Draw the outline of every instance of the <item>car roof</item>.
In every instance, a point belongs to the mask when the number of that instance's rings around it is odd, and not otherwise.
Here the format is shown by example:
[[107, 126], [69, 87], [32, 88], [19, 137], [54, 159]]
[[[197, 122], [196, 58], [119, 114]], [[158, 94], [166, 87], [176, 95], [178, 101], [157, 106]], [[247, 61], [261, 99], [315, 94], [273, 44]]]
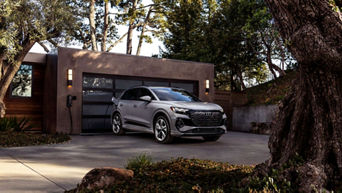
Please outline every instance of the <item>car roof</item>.
[[158, 86], [135, 86], [128, 89], [139, 88], [145, 88], [154, 89], [158, 88], [162, 89], [167, 88], [172, 89], [176, 89], [185, 90], [183, 88], [173, 87]]

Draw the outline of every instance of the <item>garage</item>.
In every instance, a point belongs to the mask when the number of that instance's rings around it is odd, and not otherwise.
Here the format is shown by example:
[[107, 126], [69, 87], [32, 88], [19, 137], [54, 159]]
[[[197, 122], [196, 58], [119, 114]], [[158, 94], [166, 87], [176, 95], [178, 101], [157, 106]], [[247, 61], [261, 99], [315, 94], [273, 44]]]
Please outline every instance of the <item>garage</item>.
[[112, 96], [119, 97], [125, 89], [135, 86], [139, 86], [143, 85], [148, 86], [159, 86], [176, 87], [185, 89], [197, 96], [198, 96], [198, 81], [192, 80], [185, 80], [167, 79], [143, 77], [125, 76], [112, 75], [104, 74], [98, 74], [84, 73], [83, 75], [82, 88], [82, 133], [110, 132], [111, 130], [110, 116], [112, 108], [112, 104], [111, 100]]

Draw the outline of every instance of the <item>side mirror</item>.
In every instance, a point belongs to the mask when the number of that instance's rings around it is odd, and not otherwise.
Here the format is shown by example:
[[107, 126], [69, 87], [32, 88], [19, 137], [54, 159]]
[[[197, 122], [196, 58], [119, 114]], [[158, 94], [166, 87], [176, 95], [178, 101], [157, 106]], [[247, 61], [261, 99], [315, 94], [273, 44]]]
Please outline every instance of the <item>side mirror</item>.
[[117, 105], [118, 101], [118, 99], [117, 99], [113, 96], [111, 100], [113, 103], [113, 104]]
[[152, 98], [151, 97], [146, 95], [147, 96], [143, 96], [139, 98], [141, 100], [147, 102], [151, 102], [152, 100]]

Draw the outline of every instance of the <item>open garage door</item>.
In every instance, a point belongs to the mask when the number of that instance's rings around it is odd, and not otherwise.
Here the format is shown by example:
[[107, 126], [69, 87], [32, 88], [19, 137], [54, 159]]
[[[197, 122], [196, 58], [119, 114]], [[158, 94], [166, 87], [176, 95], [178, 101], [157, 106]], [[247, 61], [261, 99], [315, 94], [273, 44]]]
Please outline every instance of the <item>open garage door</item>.
[[175, 80], [154, 78], [140, 77], [118, 76], [110, 75], [88, 74], [83, 74], [83, 88], [82, 121], [82, 133], [86, 133], [111, 132], [111, 125], [110, 116], [112, 109], [112, 104], [111, 100], [112, 96], [119, 97], [125, 89], [135, 86], [145, 85], [148, 86], [157, 86], [176, 87], [185, 89], [197, 96], [198, 96], [198, 81], [180, 80]]

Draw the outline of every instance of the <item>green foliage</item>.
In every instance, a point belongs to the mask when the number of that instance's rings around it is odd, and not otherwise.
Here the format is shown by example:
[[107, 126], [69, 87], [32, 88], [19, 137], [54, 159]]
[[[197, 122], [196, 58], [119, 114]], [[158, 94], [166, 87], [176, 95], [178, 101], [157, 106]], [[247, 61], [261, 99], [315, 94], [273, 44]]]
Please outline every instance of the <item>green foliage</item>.
[[247, 89], [245, 91], [247, 95], [249, 105], [272, 104], [276, 104], [280, 102], [285, 97], [287, 93], [291, 88], [292, 81], [295, 79], [296, 75], [296, 71], [287, 71], [286, 75], [275, 80], [270, 81]]
[[19, 119], [16, 117], [11, 117], [7, 118], [0, 118], [0, 131], [10, 131], [23, 132], [23, 131], [31, 129], [33, 127], [30, 123], [30, 119], [26, 118], [23, 118]]
[[[165, 49], [162, 53], [163, 57], [204, 62], [214, 63], [216, 74], [215, 86], [224, 89], [229, 88], [233, 90], [240, 90], [246, 79], [250, 79], [250, 83], [259, 82], [264, 82], [267, 78], [268, 71], [260, 54], [262, 47], [258, 40], [257, 31], [265, 20], [269, 21], [270, 15], [262, 1], [254, 0], [207, 1], [197, 0], [180, 0], [173, 3], [165, 5], [165, 16], [168, 22], [167, 29], [164, 40]], [[257, 14], [254, 10], [262, 10], [263, 14], [260, 13], [258, 19], [253, 19]]]
[[145, 154], [142, 154], [134, 158], [128, 160], [126, 168], [128, 169], [135, 170], [139, 169], [140, 168], [144, 168], [152, 165], [152, 158], [149, 156]]
[[0, 55], [5, 54], [6, 57], [0, 59], [5, 59], [4, 64], [16, 62], [17, 58], [17, 54], [21, 52], [30, 42], [38, 42], [43, 40], [56, 39], [63, 37], [65, 30], [73, 26], [73, 15], [71, 15], [71, 9], [69, 0], [42, 0], [38, 1], [30, 0], [5, 0], [0, 2], [0, 22], [1, 20], [0, 29]]
[[[70, 40], [74, 40], [78, 44], [82, 45], [83, 49], [87, 49], [91, 48], [91, 43], [90, 26], [88, 21], [89, 15], [89, 9], [90, 1], [78, 0], [69, 0], [72, 2], [73, 10], [73, 15], [77, 18], [73, 28], [67, 31], [70, 36]], [[95, 28], [96, 36], [96, 40], [99, 45], [103, 40], [103, 29], [105, 25], [104, 20], [105, 13], [104, 11], [105, 1], [95, 1], [95, 22], [96, 30]], [[108, 46], [115, 42], [119, 38], [118, 31], [115, 21], [113, 17], [109, 17], [108, 24], [107, 29], [108, 27], [108, 32], [106, 42], [105, 42]], [[113, 0], [108, 0], [111, 8], [117, 6], [118, 2]]]
[[[287, 181], [285, 176], [283, 176], [285, 170], [287, 169], [296, 168], [304, 163], [304, 160], [297, 154], [296, 156], [291, 159], [286, 163], [280, 167], [276, 169], [272, 169], [269, 173], [268, 176], [261, 176], [263, 177], [255, 176], [251, 176], [249, 179], [249, 183], [248, 188], [249, 190], [253, 190], [255, 192], [260, 192], [266, 189], [270, 192], [278, 192], [276, 193], [285, 192], [297, 192], [295, 191], [299, 189], [298, 185], [293, 182]], [[291, 175], [296, 175], [296, 173], [295, 169], [293, 170]]]
[[37, 134], [21, 132], [10, 132], [6, 131], [8, 132], [0, 132], [0, 147], [14, 147], [27, 146], [36, 145], [49, 144], [53, 144], [65, 142], [70, 140], [71, 139], [68, 135], [64, 134], [57, 134], [53, 135], [47, 134]]

